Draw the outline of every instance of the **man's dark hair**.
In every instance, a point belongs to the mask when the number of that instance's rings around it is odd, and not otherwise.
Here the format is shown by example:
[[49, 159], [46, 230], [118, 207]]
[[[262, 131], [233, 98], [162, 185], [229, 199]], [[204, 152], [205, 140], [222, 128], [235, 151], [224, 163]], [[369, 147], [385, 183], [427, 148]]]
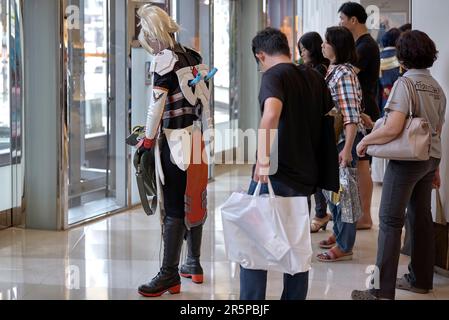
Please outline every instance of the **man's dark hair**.
[[298, 49], [300, 49], [299, 43], [306, 49], [310, 52], [310, 56], [312, 60], [312, 66], [314, 67], [320, 64], [329, 65], [329, 61], [323, 57], [322, 48], [323, 41], [319, 33], [315, 32], [308, 32], [303, 35], [300, 39], [298, 43]]
[[333, 48], [336, 56], [336, 60], [335, 64], [341, 64], [348, 63], [355, 64], [357, 61], [357, 55], [356, 51], [355, 42], [352, 34], [347, 28], [343, 27], [331, 27], [327, 29], [326, 36], [326, 40]]
[[405, 24], [400, 27], [399, 28], [400, 31], [402, 32], [411, 31], [412, 29], [412, 24], [408, 23], [406, 24]]
[[338, 12], [341, 13], [345, 14], [348, 18], [356, 17], [359, 23], [364, 24], [365, 24], [368, 18], [368, 16], [365, 9], [361, 4], [353, 2], [345, 2], [340, 8]]
[[409, 31], [402, 34], [399, 39], [396, 46], [397, 48], [397, 56], [400, 62], [408, 69], [426, 69], [432, 67], [437, 58], [438, 54], [434, 41], [425, 33], [417, 30]]
[[401, 34], [401, 32], [400, 30], [396, 28], [393, 28], [383, 35], [382, 40], [382, 44], [384, 48], [389, 47], [395, 47], [398, 40]]
[[286, 35], [279, 30], [274, 28], [269, 27], [259, 32], [256, 36], [252, 41], [252, 46], [253, 54], [256, 55], [257, 53], [264, 52], [271, 56], [279, 55], [283, 55], [290, 56], [290, 49]]

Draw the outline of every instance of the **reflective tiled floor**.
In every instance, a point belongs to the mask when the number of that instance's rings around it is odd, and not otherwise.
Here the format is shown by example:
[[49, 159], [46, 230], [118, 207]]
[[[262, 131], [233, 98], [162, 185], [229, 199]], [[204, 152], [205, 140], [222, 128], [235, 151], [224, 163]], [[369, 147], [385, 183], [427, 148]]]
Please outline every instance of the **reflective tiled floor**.
[[[158, 272], [161, 242], [159, 218], [146, 216], [140, 208], [66, 232], [52, 232], [16, 229], [10, 229], [0, 232], [0, 299], [143, 299], [135, 292], [138, 285], [148, 280]], [[188, 280], [183, 279], [181, 295], [165, 295], [159, 299], [204, 299], [209, 300], [238, 299], [239, 291], [239, 274], [237, 266], [227, 261], [225, 255], [221, 218], [219, 207], [233, 191], [244, 191], [248, 186], [250, 168], [243, 167], [217, 167], [217, 179], [209, 186], [209, 207], [210, 214], [205, 227], [202, 251], [202, 263], [206, 273], [205, 284], [196, 286]], [[377, 243], [377, 226], [372, 231], [359, 231], [353, 261], [330, 264], [323, 264], [314, 261], [310, 277], [309, 299], [323, 299], [342, 300], [349, 299], [352, 289], [364, 289], [368, 275], [366, 269], [375, 262]], [[397, 299], [405, 300], [414, 299], [449, 299], [449, 279], [435, 275], [435, 289], [429, 295], [418, 295], [397, 290]], [[282, 275], [270, 272], [267, 291], [267, 299], [279, 299], [282, 289]], [[315, 253], [321, 252], [316, 243], [331, 235], [330, 227], [328, 231], [312, 235], [313, 246]], [[380, 187], [376, 186], [372, 211], [376, 226], [380, 192]], [[408, 259], [401, 256], [399, 274], [406, 272]]]

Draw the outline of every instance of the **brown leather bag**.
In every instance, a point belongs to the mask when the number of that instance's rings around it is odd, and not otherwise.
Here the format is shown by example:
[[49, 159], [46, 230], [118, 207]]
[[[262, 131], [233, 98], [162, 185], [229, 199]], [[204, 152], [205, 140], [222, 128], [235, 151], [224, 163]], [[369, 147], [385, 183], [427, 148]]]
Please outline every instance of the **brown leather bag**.
[[[405, 77], [401, 77], [398, 81], [403, 81], [406, 86], [411, 98], [409, 104], [409, 116], [407, 119], [406, 124], [402, 132], [397, 138], [390, 142], [382, 145], [370, 145], [367, 150], [368, 154], [374, 157], [393, 160], [408, 161], [426, 161], [430, 159], [431, 135], [431, 129], [427, 119], [416, 117], [413, 114], [413, 107], [419, 103], [419, 98], [416, 90], [413, 81]], [[385, 125], [388, 120], [388, 113], [385, 116], [377, 121], [374, 127], [373, 131], [377, 130]]]

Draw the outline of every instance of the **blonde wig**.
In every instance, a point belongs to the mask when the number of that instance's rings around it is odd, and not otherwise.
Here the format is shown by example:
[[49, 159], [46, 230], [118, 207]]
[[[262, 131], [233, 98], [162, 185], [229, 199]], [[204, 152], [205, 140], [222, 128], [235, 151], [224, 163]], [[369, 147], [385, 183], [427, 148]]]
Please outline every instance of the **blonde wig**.
[[155, 54], [155, 47], [159, 46], [159, 50], [167, 48], [174, 48], [175, 42], [172, 35], [179, 31], [180, 27], [165, 11], [158, 7], [150, 4], [146, 4], [139, 9], [137, 13], [141, 20], [140, 24], [141, 28], [141, 31], [139, 35], [139, 41], [144, 48], [152, 54]]

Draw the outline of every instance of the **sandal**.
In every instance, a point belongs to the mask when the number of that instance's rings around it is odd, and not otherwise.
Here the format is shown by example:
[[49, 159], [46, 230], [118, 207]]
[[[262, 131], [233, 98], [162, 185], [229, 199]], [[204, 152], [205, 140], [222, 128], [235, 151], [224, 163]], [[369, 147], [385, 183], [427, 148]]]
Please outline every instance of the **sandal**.
[[310, 227], [311, 233], [316, 233], [320, 231], [321, 229], [324, 231], [326, 231], [327, 225], [328, 223], [331, 219], [331, 215], [329, 214], [328, 213], [326, 217], [321, 219], [319, 218], [313, 218]]
[[336, 253], [337, 247], [335, 247], [326, 252], [321, 254], [317, 256], [317, 260], [321, 262], [329, 263], [331, 262], [348, 261], [352, 260], [353, 256], [353, 252], [347, 253], [343, 253], [343, 254], [339, 256], [337, 252]]
[[332, 236], [327, 239], [329, 240], [324, 240], [319, 243], [319, 247], [322, 249], [330, 249], [334, 247], [336, 243], [336, 240], [333, 234]]

